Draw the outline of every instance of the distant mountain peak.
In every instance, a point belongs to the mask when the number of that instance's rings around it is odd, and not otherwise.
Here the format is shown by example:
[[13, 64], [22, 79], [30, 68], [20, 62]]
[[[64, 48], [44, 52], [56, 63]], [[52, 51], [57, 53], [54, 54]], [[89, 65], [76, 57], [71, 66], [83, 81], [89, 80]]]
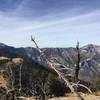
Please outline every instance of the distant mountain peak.
[[7, 47], [7, 45], [3, 43], [0, 43], [0, 47]]
[[98, 46], [93, 44], [89, 44], [87, 45], [86, 45], [82, 47], [83, 49], [87, 48], [91, 49], [89, 48], [94, 48]]
[[97, 45], [91, 44], [86, 45], [89, 47], [95, 47]]

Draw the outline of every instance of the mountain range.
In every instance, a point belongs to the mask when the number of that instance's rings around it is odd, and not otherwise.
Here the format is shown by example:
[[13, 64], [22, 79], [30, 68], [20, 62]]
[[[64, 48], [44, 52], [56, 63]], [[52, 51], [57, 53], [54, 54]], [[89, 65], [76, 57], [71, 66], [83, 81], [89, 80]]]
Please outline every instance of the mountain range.
[[[100, 46], [95, 45], [91, 44], [89, 44], [80, 48], [80, 57], [81, 61], [80, 62], [80, 66], [79, 79], [87, 81], [91, 81], [95, 79], [96, 76], [100, 76]], [[76, 48], [70, 47], [68, 48], [41, 48], [42, 52], [43, 50], [47, 59], [52, 59], [55, 64], [58, 65], [55, 67], [67, 74], [75, 75], [74, 74], [74, 72], [77, 60], [77, 52]], [[2, 43], [0, 43], [0, 56], [13, 57], [29, 57], [36, 61], [40, 63], [39, 60], [39, 53], [37, 49], [32, 47], [28, 47], [24, 48], [23, 47], [19, 48], [15, 48], [15, 47], [8, 46]]]

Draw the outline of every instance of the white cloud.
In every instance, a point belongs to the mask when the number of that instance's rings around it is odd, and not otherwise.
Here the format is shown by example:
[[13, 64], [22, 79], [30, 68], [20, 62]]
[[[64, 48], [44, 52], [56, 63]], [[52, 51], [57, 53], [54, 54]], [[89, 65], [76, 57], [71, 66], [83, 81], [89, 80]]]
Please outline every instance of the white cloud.
[[[70, 17], [67, 17], [65, 13], [65, 18], [61, 19], [55, 19], [56, 17], [53, 19], [49, 21], [49, 19], [43, 22], [41, 18], [37, 20], [32, 19], [26, 20], [19, 17], [13, 16], [8, 15], [2, 12], [0, 12], [0, 38], [1, 42], [5, 42], [5, 40], [7, 44], [19, 46], [26, 46], [30, 45], [30, 40], [29, 42], [30, 36], [31, 34], [35, 34], [35, 37], [41, 42], [40, 45], [41, 47], [46, 46], [46, 47], [48, 46], [52, 47], [50, 46], [65, 46], [73, 45], [74, 42], [78, 40], [89, 43], [93, 41], [95, 41], [95, 43], [100, 44], [100, 41], [98, 40], [98, 36], [100, 32], [100, 27], [99, 29], [100, 23], [100, 17], [99, 19], [100, 14], [100, 10], [96, 10], [96, 11], [89, 13], [79, 15]], [[37, 33], [34, 33], [35, 32]]]

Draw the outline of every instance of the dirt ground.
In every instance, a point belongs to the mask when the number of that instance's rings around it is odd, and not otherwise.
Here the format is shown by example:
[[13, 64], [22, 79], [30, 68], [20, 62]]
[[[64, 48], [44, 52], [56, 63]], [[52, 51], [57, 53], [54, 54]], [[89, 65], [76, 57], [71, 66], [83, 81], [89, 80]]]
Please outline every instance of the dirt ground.
[[[70, 94], [65, 97], [61, 97], [57, 98], [58, 97], [47, 99], [50, 100], [82, 100], [76, 95], [74, 94]], [[81, 92], [81, 96], [85, 99], [83, 100], [100, 100], [100, 96], [98, 96], [87, 94], [82, 94]]]

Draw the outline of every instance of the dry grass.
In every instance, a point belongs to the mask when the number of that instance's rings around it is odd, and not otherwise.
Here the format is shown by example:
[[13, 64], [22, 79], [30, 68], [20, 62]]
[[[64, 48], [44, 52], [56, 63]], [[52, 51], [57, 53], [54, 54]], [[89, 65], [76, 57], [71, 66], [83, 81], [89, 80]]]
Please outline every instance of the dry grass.
[[0, 87], [8, 88], [7, 87], [7, 82], [1, 74], [0, 76]]
[[24, 100], [36, 100], [36, 97], [25, 97], [21, 96], [20, 98], [19, 96], [19, 99]]
[[[57, 98], [57, 97], [49, 99], [50, 100], [80, 100], [80, 98], [75, 94], [69, 94], [67, 95], [65, 96], [67, 97], [61, 97]], [[85, 100], [100, 100], [100, 96], [90, 95], [92, 94], [86, 94], [80, 93], [80, 94], [84, 99]]]
[[10, 60], [10, 58], [6, 57], [2, 57], [4, 56], [0, 57], [0, 61], [5, 60]]
[[13, 63], [18, 64], [22, 63], [23, 60], [20, 58], [13, 58], [12, 61]]

